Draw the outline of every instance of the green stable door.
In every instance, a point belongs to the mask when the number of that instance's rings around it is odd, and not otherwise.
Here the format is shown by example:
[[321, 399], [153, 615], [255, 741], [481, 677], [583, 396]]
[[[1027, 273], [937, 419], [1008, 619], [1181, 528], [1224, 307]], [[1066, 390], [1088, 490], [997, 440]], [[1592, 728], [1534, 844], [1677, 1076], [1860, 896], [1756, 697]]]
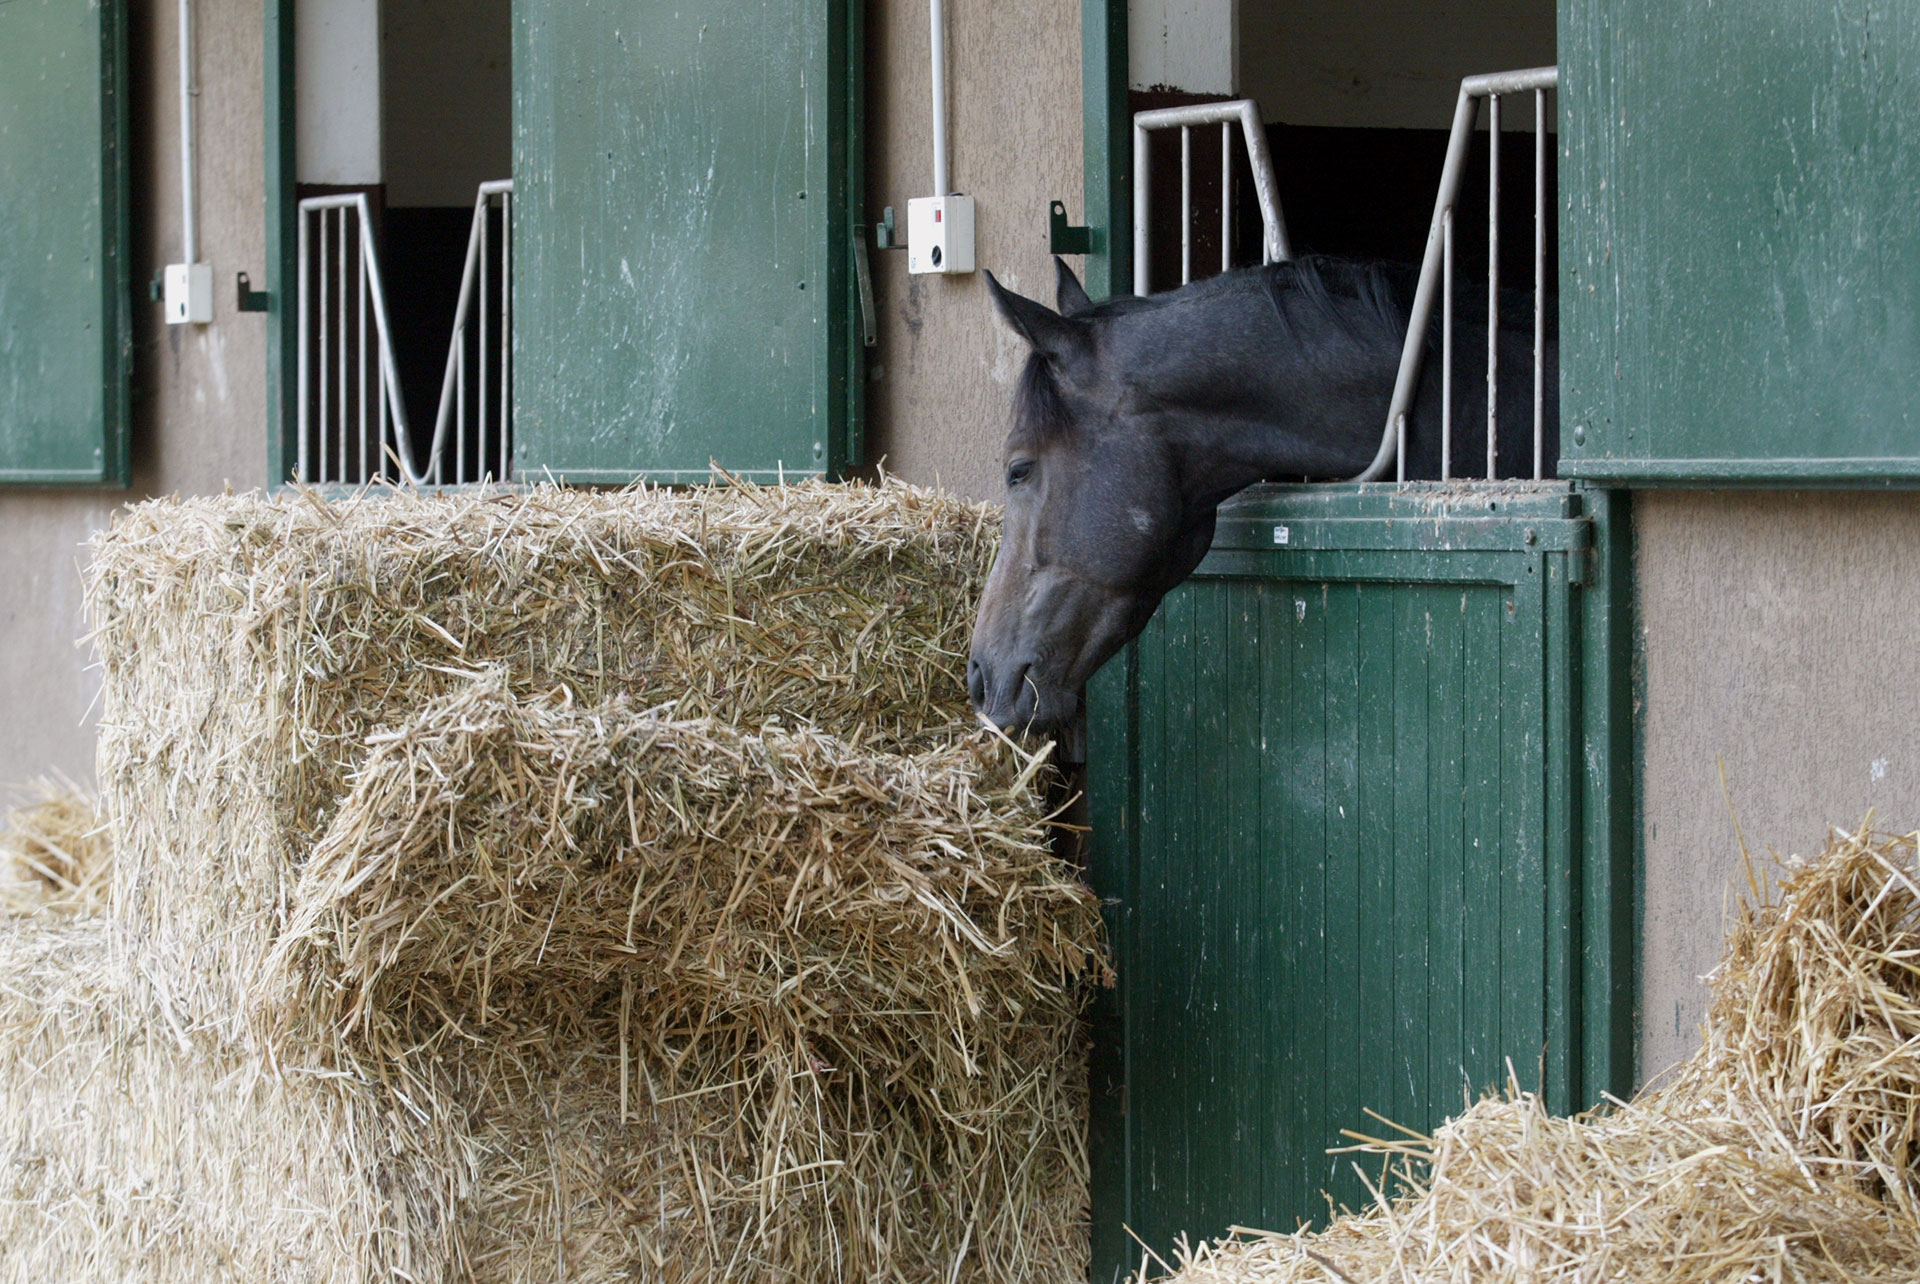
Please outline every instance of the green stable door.
[[579, 482], [706, 481], [712, 464], [758, 479], [837, 474], [860, 458], [863, 363], [856, 285], [856, 202], [861, 191], [861, 5], [858, 0], [787, 0], [752, 6], [693, 0], [669, 6], [634, 1], [514, 0], [515, 474]]
[[1424, 1132], [1513, 1072], [1563, 1110], [1629, 1086], [1629, 838], [1617, 774], [1627, 760], [1617, 698], [1625, 570], [1615, 498], [1554, 484], [1492, 487], [1259, 489], [1225, 506], [1212, 553], [1090, 690], [1091, 877], [1107, 904], [1120, 983], [1096, 1012], [1092, 1126], [1095, 1280], [1120, 1279], [1141, 1257], [1132, 1233], [1166, 1257], [1177, 1239], [1222, 1236], [1232, 1224], [1284, 1230], [1327, 1215], [1324, 1192], [1353, 1207], [1369, 1200], [1348, 1155], [1328, 1155], [1346, 1129], [1380, 1134], [1367, 1109]]

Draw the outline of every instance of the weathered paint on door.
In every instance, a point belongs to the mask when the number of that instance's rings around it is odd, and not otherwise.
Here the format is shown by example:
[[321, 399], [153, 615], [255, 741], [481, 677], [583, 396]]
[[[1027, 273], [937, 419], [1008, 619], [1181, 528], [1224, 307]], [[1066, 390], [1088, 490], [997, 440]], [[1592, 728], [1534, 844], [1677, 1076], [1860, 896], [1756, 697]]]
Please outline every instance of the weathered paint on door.
[[117, 0], [16, 0], [0, 4], [0, 483], [127, 483], [129, 470], [128, 401], [131, 355], [126, 206], [124, 6]]
[[1164, 1255], [1178, 1236], [1220, 1236], [1232, 1224], [1288, 1229], [1326, 1213], [1322, 1190], [1353, 1206], [1368, 1198], [1347, 1157], [1326, 1155], [1345, 1129], [1379, 1132], [1366, 1108], [1423, 1131], [1514, 1070], [1560, 1109], [1627, 1086], [1623, 892], [1624, 827], [1609, 813], [1618, 746], [1605, 675], [1614, 621], [1604, 600], [1625, 581], [1610, 531], [1566, 485], [1492, 490], [1355, 488], [1259, 491], [1226, 507], [1211, 555], [1091, 691], [1092, 878], [1108, 905], [1120, 983], [1096, 1018], [1093, 1122], [1095, 1279], [1106, 1280], [1139, 1258], [1127, 1227]]
[[852, 262], [860, 157], [860, 0], [789, 0], [751, 6], [694, 0], [670, 6], [636, 1], [514, 0], [515, 396], [516, 475], [583, 481], [705, 481], [711, 460], [740, 476], [835, 474], [859, 456], [863, 354], [857, 338]]
[[1732, 5], [1690, 0], [1560, 0], [1562, 186], [1562, 474], [1614, 481], [1776, 483], [1920, 482], [1920, 203], [1920, 8], [1903, 0], [1746, 0]]

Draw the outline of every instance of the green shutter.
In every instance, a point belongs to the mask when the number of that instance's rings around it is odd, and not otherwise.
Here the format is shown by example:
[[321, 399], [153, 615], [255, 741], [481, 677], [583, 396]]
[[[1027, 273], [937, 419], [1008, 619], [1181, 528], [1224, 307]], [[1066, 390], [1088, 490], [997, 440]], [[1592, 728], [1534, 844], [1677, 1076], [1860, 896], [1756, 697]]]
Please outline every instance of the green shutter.
[[1562, 475], [1612, 481], [1807, 483], [1920, 482], [1920, 164], [1920, 7], [1898, 0], [1815, 6], [1799, 0], [1561, 0]]
[[752, 6], [697, 0], [670, 6], [633, 0], [587, 5], [571, 0], [515, 0], [515, 473], [580, 481], [705, 480], [712, 460], [742, 476], [836, 474], [856, 457], [863, 355], [858, 346], [852, 270], [859, 149], [858, 0], [786, 0]]
[[124, 13], [117, 0], [0, 0], [0, 482], [31, 484], [94, 483], [125, 485], [129, 476], [128, 411], [131, 347], [127, 276]]
[[1232, 1224], [1284, 1229], [1326, 1215], [1322, 1190], [1355, 1207], [1369, 1200], [1347, 1157], [1327, 1155], [1343, 1129], [1369, 1130], [1368, 1109], [1424, 1130], [1505, 1079], [1508, 1061], [1559, 1110], [1629, 1087], [1625, 861], [1610, 679], [1614, 640], [1606, 607], [1626, 588], [1617, 557], [1578, 493], [1554, 486], [1444, 492], [1341, 487], [1256, 491], [1224, 508], [1213, 552], [1090, 690], [1091, 878], [1108, 906], [1119, 984], [1096, 1011], [1091, 1119], [1095, 1279], [1139, 1258], [1128, 1228], [1164, 1256], [1178, 1237], [1220, 1236]]

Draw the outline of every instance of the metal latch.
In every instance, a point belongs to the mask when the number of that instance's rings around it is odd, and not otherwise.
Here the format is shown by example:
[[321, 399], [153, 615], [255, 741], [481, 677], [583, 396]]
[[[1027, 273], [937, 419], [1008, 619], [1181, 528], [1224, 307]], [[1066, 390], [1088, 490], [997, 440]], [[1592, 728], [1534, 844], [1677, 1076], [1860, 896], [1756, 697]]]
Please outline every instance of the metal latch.
[[269, 312], [270, 292], [252, 290], [249, 274], [243, 270], [237, 274], [236, 286], [237, 292], [237, 307], [240, 312]]
[[[857, 225], [852, 238], [862, 332], [863, 346], [870, 348], [877, 345], [874, 294], [868, 249], [863, 232]], [[892, 212], [890, 207], [887, 212], [890, 219]]]
[[1054, 199], [1050, 202], [1049, 223], [1049, 240], [1050, 252], [1054, 254], [1087, 254], [1092, 252], [1092, 228], [1085, 226], [1075, 226], [1068, 223], [1064, 202]]

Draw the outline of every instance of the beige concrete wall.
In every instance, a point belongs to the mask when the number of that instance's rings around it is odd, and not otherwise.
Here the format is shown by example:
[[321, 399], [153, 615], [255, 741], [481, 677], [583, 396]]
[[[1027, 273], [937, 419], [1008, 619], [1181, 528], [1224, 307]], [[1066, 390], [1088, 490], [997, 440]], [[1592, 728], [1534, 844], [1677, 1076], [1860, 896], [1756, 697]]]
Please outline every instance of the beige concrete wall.
[[158, 267], [181, 256], [175, 6], [162, 0], [135, 0], [130, 6], [134, 321], [133, 486], [129, 492], [70, 490], [0, 491], [0, 545], [9, 564], [0, 584], [0, 790], [55, 769], [82, 781], [92, 778], [93, 708], [98, 685], [88, 650], [80, 646], [82, 544], [124, 501], [144, 495], [258, 486], [265, 481], [265, 317], [233, 311], [234, 273], [247, 269], [257, 284], [271, 279], [264, 257], [261, 6], [254, 0], [197, 0], [200, 255], [214, 267], [216, 320], [210, 326], [165, 326], [144, 288]]
[[[1079, 4], [1061, 0], [1036, 4], [1002, 0], [972, 0], [948, 6], [949, 155], [952, 187], [976, 198], [976, 262], [1012, 289], [1052, 301], [1054, 272], [1047, 251], [1049, 199], [1063, 199], [1074, 222], [1083, 222]], [[997, 498], [1008, 401], [1025, 349], [994, 322], [980, 273], [952, 277], [907, 275], [904, 251], [873, 253], [879, 344], [869, 352], [870, 454], [910, 481], [943, 484], [965, 495]], [[932, 194], [927, 6], [907, 0], [884, 0], [869, 5], [868, 118], [868, 210], [872, 216], [891, 203], [904, 230], [907, 199]]]
[[1878, 825], [1907, 831], [1920, 825], [1920, 494], [1652, 492], [1635, 498], [1639, 604], [1645, 667], [1643, 810], [1645, 855], [1641, 1062], [1642, 1077], [1661, 1071], [1696, 1045], [1706, 995], [1699, 979], [1718, 959], [1724, 912], [1745, 881], [1727, 800], [1754, 855], [1809, 853], [1821, 845], [1828, 825], [1853, 826], [1873, 807]]

